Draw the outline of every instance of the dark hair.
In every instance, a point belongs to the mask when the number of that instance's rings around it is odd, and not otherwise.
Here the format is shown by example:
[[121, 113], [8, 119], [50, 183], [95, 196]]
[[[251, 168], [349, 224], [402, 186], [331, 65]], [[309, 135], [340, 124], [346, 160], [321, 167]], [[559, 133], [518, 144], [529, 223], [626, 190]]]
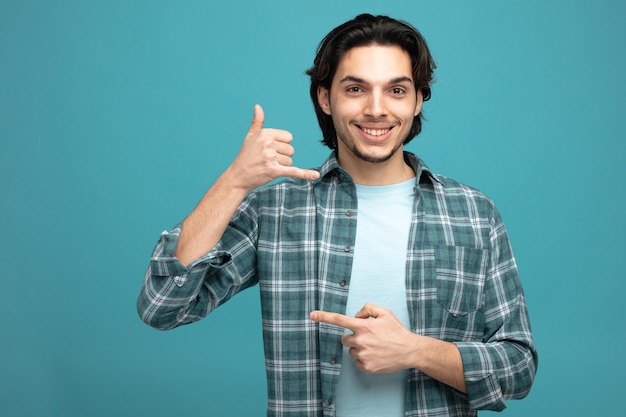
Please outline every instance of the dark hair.
[[[377, 44], [382, 46], [393, 45], [398, 46], [408, 53], [411, 59], [414, 83], [417, 91], [421, 91], [425, 102], [431, 98], [431, 91], [430, 87], [433, 81], [433, 72], [436, 67], [425, 40], [416, 28], [408, 23], [385, 16], [374, 16], [370, 14], [361, 14], [353, 19], [333, 29], [319, 44], [313, 66], [305, 72], [311, 78], [310, 94], [323, 136], [322, 143], [335, 150], [337, 145], [336, 131], [331, 117], [322, 110], [318, 102], [317, 90], [319, 86], [330, 91], [331, 83], [337, 69], [339, 62], [346, 52], [355, 47]], [[422, 112], [414, 118], [412, 127], [403, 144], [409, 143], [421, 130]]]

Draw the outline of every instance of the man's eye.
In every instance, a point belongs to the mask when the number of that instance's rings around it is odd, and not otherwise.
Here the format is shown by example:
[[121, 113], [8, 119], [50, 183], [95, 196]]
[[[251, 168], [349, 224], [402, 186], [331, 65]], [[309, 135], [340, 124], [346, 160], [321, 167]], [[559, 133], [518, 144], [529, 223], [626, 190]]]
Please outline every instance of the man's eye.
[[348, 87], [346, 91], [349, 93], [358, 93], [362, 91], [360, 87], [356, 86], [351, 86], [353, 87]]
[[403, 88], [397, 87], [391, 90], [393, 95], [401, 95], [405, 93], [405, 90]]

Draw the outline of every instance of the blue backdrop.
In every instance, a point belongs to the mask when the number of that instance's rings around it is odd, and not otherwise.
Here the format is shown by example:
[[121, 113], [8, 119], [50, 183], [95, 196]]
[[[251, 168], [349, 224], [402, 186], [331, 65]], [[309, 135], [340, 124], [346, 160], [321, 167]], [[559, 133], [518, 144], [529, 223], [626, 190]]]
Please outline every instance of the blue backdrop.
[[268, 125], [292, 131], [298, 166], [315, 167], [327, 156], [309, 99], [305, 70], [310, 66], [318, 41], [333, 27], [361, 12], [384, 13], [413, 22], [425, 35], [439, 66], [432, 100], [423, 107], [428, 120], [422, 133], [408, 148], [421, 155], [434, 170], [481, 189], [496, 201], [511, 235], [527, 296], [541, 363], [535, 386], [527, 400], [509, 403], [505, 416], [595, 416], [623, 414], [626, 331], [622, 300], [626, 291], [624, 265], [625, 204], [623, 180], [626, 53], [626, 3], [618, 1], [387, 1], [355, 1], [276, 2], [0, 0], [0, 321], [0, 415], [7, 417], [76, 416], [264, 415], [266, 394], [257, 288], [247, 291], [200, 323], [164, 333], [146, 327], [136, 315], [135, 302], [152, 247], [162, 231], [182, 219], [237, 153], [257, 102], [264, 106]]

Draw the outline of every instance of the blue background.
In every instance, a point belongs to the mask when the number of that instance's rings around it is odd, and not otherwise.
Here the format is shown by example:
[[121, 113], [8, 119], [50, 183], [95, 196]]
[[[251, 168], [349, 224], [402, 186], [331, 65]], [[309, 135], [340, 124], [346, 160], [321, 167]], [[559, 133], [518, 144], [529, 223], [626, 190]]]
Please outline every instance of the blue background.
[[483, 190], [496, 201], [509, 230], [520, 266], [541, 361], [534, 389], [526, 400], [510, 402], [504, 416], [580, 416], [623, 415], [626, 327], [624, 316], [626, 206], [624, 197], [626, 33], [626, 3], [618, 1], [386, 1], [244, 2], [172, 1], [0, 1], [0, 328], [0, 416], [75, 416], [264, 415], [266, 398], [257, 287], [243, 293], [202, 322], [169, 332], [151, 330], [138, 319], [134, 305], [152, 248], [161, 231], [181, 221], [238, 151], [257, 102], [265, 107], [267, 125], [292, 131], [298, 166], [315, 167], [327, 156], [309, 99], [305, 70], [310, 66], [317, 43], [331, 28], [363, 11], [387, 14], [413, 22], [426, 37], [439, 66], [432, 100], [423, 107], [428, 120], [421, 135], [408, 146], [437, 171]]

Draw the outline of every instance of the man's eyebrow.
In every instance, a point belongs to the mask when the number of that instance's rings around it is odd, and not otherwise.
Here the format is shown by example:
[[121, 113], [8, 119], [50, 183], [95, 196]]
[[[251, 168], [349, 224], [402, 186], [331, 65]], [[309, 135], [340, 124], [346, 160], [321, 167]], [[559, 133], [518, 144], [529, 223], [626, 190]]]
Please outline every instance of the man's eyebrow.
[[413, 81], [410, 77], [406, 76], [402, 76], [393, 79], [388, 83], [391, 84], [400, 84], [406, 82], [413, 83]]
[[[340, 84], [347, 82], [352, 82], [360, 84], [366, 84], [367, 82], [363, 79], [355, 76], [349, 75], [339, 81]], [[394, 84], [399, 84], [407, 82], [413, 83], [413, 81], [410, 77], [406, 76], [402, 76], [391, 79], [388, 83], [389, 85]]]
[[349, 75], [339, 81], [339, 83], [352, 82], [353, 82], [361, 84], [365, 83], [365, 81], [364, 79]]

